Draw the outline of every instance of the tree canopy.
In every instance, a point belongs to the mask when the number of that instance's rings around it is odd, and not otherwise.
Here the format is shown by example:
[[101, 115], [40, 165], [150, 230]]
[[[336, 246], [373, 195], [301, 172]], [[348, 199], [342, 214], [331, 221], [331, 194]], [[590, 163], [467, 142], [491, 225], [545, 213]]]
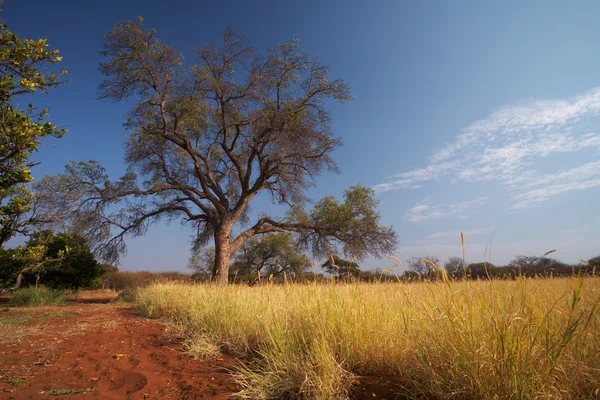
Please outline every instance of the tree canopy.
[[61, 137], [66, 131], [47, 121], [48, 110], [38, 110], [30, 103], [26, 109], [19, 109], [16, 100], [19, 96], [39, 92], [45, 92], [61, 83], [64, 72], [58, 73], [50, 71], [50, 66], [62, 59], [57, 50], [48, 49], [47, 39], [26, 39], [18, 36], [7, 28], [5, 24], [0, 24], [0, 247], [17, 233], [28, 234], [38, 219], [35, 210], [36, 198], [26, 185], [33, 180], [30, 169], [37, 164], [30, 159], [30, 155], [37, 150], [41, 141], [48, 136]]
[[284, 272], [288, 274], [299, 274], [305, 271], [311, 264], [310, 259], [299, 251], [298, 246], [291, 234], [287, 233], [276, 233], [262, 236], [262, 237], [255, 236], [247, 240], [236, 254], [232, 266], [231, 274], [246, 277], [256, 278], [259, 274], [263, 276], [280, 275]]
[[464, 271], [464, 262], [462, 258], [460, 257], [454, 256], [450, 256], [444, 264], [446, 271], [449, 275], [459, 275], [463, 273]]
[[66, 233], [55, 234], [50, 231], [39, 231], [32, 234], [30, 238], [25, 244], [14, 249], [0, 250], [0, 287], [4, 288], [9, 287], [19, 288], [22, 284], [31, 285], [40, 283], [52, 288], [91, 288], [101, 285], [100, 277], [101, 267], [91, 252], [87, 243], [83, 237]]
[[430, 275], [432, 271], [433, 271], [439, 268], [439, 258], [435, 256], [425, 256], [423, 257], [413, 257], [408, 260], [408, 266], [409, 270], [413, 271], [421, 275]]
[[356, 263], [352, 261], [343, 259], [337, 256], [331, 255], [327, 260], [322, 266], [328, 274], [337, 275], [341, 278], [344, 277], [358, 277], [360, 273], [360, 266]]
[[[194, 228], [194, 247], [199, 248], [213, 240], [215, 249], [214, 271], [217, 282], [227, 283], [231, 256], [249, 239], [255, 235], [286, 231], [294, 232], [302, 246], [319, 255], [328, 255], [337, 248], [358, 258], [387, 254], [395, 248], [397, 237], [392, 228], [380, 226], [373, 191], [358, 185], [346, 191], [343, 204], [332, 197], [325, 197], [310, 210], [305, 210], [307, 188], [314, 185], [316, 176], [325, 171], [338, 171], [331, 154], [341, 143], [331, 130], [331, 117], [326, 105], [329, 100], [347, 101], [351, 98], [349, 86], [344, 80], [329, 78], [329, 68], [299, 48], [299, 42], [280, 43], [261, 54], [240, 35], [227, 28], [220, 47], [208, 46], [197, 49], [194, 62], [185, 66], [182, 54], [156, 37], [155, 31], [146, 29], [139, 20], [118, 24], [107, 35], [102, 54], [105, 58], [99, 69], [107, 77], [100, 87], [100, 97], [116, 101], [132, 97], [135, 102], [125, 124], [130, 133], [126, 143], [127, 174], [113, 182], [97, 162], [71, 163], [64, 174], [45, 179], [37, 188], [43, 195], [44, 212], [58, 224], [67, 223], [74, 231], [83, 233], [104, 260], [115, 261], [125, 249], [125, 235], [143, 235], [151, 223], [161, 220], [180, 220]], [[268, 192], [273, 202], [289, 207], [287, 214], [280, 218], [264, 212], [251, 222], [249, 204], [261, 192]]]

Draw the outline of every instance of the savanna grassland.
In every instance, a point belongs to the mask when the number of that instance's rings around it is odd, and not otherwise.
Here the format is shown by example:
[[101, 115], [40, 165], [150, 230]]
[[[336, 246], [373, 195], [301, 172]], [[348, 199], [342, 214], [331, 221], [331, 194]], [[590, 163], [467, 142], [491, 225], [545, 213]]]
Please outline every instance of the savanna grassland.
[[253, 399], [277, 398], [331, 399], [346, 398], [352, 385], [365, 376], [385, 378], [399, 398], [456, 399], [586, 399], [598, 397], [600, 386], [600, 278], [569, 278], [417, 283], [295, 284], [221, 287], [175, 283], [160, 283], [140, 290], [137, 301], [142, 312], [149, 317], [166, 317], [170, 321], [171, 331], [184, 339], [184, 347], [196, 357], [217, 359], [222, 354], [234, 355], [242, 362], [232, 372], [243, 388], [240, 396]]

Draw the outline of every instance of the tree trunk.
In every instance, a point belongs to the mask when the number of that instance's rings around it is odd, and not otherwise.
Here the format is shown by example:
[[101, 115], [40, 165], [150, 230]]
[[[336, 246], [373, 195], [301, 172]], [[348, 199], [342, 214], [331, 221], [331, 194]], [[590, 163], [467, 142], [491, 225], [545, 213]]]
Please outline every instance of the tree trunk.
[[226, 286], [228, 282], [230, 263], [231, 257], [230, 230], [221, 228], [221, 230], [215, 233], [215, 260], [213, 274], [213, 280], [216, 284]]
[[15, 284], [14, 289], [19, 289], [21, 284], [22, 278], [22, 272], [20, 272], [17, 277], [17, 279]]

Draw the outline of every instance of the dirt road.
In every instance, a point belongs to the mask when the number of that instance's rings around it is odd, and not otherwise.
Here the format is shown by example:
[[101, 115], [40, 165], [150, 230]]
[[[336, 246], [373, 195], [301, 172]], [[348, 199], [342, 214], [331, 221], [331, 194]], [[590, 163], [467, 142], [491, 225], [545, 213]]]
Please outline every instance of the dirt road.
[[166, 326], [161, 322], [136, 316], [131, 306], [120, 304], [96, 304], [73, 303], [66, 306], [54, 307], [0, 309], [0, 399], [143, 399], [226, 399], [231, 394], [239, 390], [226, 368], [232, 366], [232, 360], [210, 361], [198, 361], [182, 353], [177, 343], [168, 340], [164, 334]]
[[[226, 399], [241, 389], [229, 373], [236, 361], [227, 357], [214, 361], [199, 361], [185, 354], [178, 343], [170, 339], [166, 333], [167, 325], [157, 320], [150, 320], [137, 315], [130, 304], [109, 302], [115, 296], [99, 295], [73, 299], [65, 306], [26, 308], [10, 308], [0, 302], [0, 399], [105, 399], [109, 400], [140, 399]], [[394, 387], [376, 378], [362, 377], [355, 381], [349, 397], [355, 400], [396, 398]]]

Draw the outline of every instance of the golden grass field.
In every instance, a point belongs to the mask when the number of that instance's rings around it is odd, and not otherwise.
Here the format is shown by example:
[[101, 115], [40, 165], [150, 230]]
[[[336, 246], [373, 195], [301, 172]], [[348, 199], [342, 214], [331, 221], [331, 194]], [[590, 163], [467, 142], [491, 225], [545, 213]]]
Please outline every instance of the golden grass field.
[[137, 300], [140, 308], [147, 316], [168, 318], [175, 333], [186, 339], [185, 345], [191, 354], [203, 358], [217, 357], [222, 353], [231, 354], [243, 360], [243, 364], [233, 372], [244, 389], [238, 396], [255, 399], [280, 398], [328, 399], [345, 398], [356, 376], [380, 376], [399, 384], [398, 394], [404, 398], [455, 399], [586, 399], [598, 397], [600, 388], [600, 278], [575, 278], [443, 282], [397, 283], [299, 284], [219, 287], [199, 284], [161, 283], [140, 290]]

